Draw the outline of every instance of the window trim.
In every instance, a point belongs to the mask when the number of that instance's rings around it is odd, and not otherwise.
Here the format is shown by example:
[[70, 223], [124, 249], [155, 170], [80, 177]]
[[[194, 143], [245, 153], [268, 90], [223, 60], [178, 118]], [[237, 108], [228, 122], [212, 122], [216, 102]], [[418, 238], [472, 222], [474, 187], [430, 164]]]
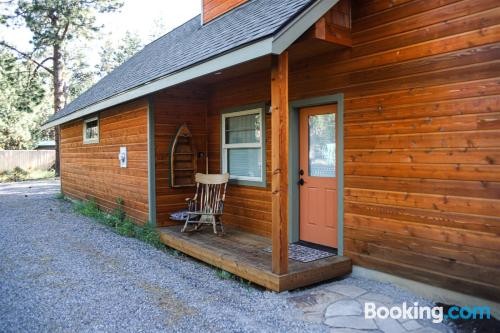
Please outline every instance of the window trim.
[[[227, 159], [228, 149], [235, 148], [261, 148], [261, 161], [262, 165], [260, 177], [244, 177], [238, 176], [230, 177], [229, 183], [247, 186], [266, 187], [266, 125], [265, 103], [257, 103], [223, 110], [221, 114], [221, 163], [220, 168], [223, 173], [227, 172]], [[257, 114], [258, 112], [260, 115], [261, 135], [259, 143], [231, 144], [225, 144], [226, 119], [232, 117], [253, 114]]]
[[[99, 117], [95, 116], [96, 117], [89, 118], [84, 120], [83, 127], [83, 143], [86, 144], [94, 144], [99, 143], [100, 133], [100, 124]], [[87, 124], [93, 121], [97, 121], [97, 138], [90, 138], [90, 139], [86, 137]]]

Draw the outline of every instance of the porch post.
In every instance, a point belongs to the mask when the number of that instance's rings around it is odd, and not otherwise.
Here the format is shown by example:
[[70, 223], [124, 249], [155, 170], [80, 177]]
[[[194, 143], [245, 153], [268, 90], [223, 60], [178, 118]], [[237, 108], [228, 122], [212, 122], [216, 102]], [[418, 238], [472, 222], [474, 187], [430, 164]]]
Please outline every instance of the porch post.
[[272, 114], [271, 118], [272, 164], [272, 271], [276, 274], [283, 274], [287, 273], [288, 267], [288, 144], [289, 122], [288, 99], [288, 52], [284, 51], [281, 55], [272, 55], [271, 82], [271, 96]]

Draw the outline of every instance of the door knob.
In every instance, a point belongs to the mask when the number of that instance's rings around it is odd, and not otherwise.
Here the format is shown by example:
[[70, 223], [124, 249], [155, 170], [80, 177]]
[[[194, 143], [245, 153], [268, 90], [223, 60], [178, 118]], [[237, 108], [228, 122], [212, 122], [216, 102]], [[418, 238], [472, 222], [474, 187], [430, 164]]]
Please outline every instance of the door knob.
[[304, 186], [304, 179], [302, 178], [300, 178], [298, 182], [298, 185], [302, 186], [303, 184]]

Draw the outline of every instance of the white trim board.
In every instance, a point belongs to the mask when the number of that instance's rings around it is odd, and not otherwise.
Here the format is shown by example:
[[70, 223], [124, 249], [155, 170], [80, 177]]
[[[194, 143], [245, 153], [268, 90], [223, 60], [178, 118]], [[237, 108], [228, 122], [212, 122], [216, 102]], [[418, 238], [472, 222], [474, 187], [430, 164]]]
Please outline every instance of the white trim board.
[[274, 36], [253, 43], [199, 64], [187, 68], [113, 96], [55, 120], [47, 123], [42, 126], [42, 131], [102, 110], [152, 93], [184, 82], [240, 64], [271, 54], [280, 54], [285, 50], [299, 37], [340, 0], [319, 0], [308, 8], [301, 14]]

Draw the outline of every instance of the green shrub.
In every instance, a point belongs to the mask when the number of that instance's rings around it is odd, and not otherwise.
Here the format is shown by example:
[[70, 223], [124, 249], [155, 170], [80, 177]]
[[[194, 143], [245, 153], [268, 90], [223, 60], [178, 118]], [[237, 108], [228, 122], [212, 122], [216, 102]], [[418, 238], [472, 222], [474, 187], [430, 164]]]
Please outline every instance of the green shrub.
[[118, 234], [128, 237], [133, 237], [136, 235], [135, 230], [136, 227], [132, 220], [128, 218], [126, 218], [123, 222], [119, 222], [116, 226], [115, 228]]
[[25, 179], [28, 174], [29, 173], [25, 170], [19, 167], [15, 167], [13, 171], [13, 174], [20, 179]]
[[27, 171], [19, 167], [17, 167], [10, 171], [5, 171], [0, 173], [0, 182], [15, 182], [27, 180], [33, 180], [51, 178], [55, 176], [54, 170], [42, 171], [44, 170], [35, 170]]
[[110, 227], [117, 233], [123, 236], [130, 237], [134, 237], [159, 249], [164, 250], [169, 249], [161, 241], [159, 232], [149, 223], [142, 225], [136, 225], [131, 219], [126, 217], [124, 210], [124, 203], [123, 199], [119, 198], [116, 200], [117, 206], [111, 214], [101, 211], [98, 207], [94, 199], [90, 199], [84, 202], [80, 201], [72, 201], [74, 211], [82, 215], [96, 219], [100, 223]]
[[[124, 200], [119, 197], [116, 201], [118, 205], [111, 214], [103, 212], [99, 209], [94, 199], [91, 198], [87, 201], [72, 201], [74, 211], [82, 215], [93, 218], [97, 221], [112, 228], [117, 233], [123, 236], [130, 237], [134, 237], [163, 251], [167, 251], [174, 256], [182, 256], [182, 253], [167, 246], [161, 242], [160, 235], [154, 226], [149, 223], [142, 225], [136, 225], [131, 219], [126, 217], [124, 210]], [[216, 269], [215, 273], [220, 279], [237, 281], [247, 288], [251, 287], [251, 282], [222, 269]], [[58, 194], [58, 198], [65, 198], [63, 194]]]
[[102, 213], [104, 214], [100, 220], [101, 223], [110, 227], [115, 228], [121, 221], [113, 214]]
[[99, 209], [94, 199], [92, 198], [84, 202], [78, 201], [75, 203], [74, 210], [78, 213], [85, 216], [95, 218], [99, 220], [102, 220], [102, 213]]
[[118, 221], [122, 222], [125, 220], [126, 216], [126, 214], [124, 210], [124, 199], [120, 197], [116, 199], [116, 201], [117, 205], [112, 214]]
[[26, 179], [28, 175], [27, 171], [19, 167], [15, 167], [13, 170], [9, 171], [5, 171], [0, 174], [1, 178], [2, 181], [9, 182], [15, 182], [19, 181], [24, 180]]

